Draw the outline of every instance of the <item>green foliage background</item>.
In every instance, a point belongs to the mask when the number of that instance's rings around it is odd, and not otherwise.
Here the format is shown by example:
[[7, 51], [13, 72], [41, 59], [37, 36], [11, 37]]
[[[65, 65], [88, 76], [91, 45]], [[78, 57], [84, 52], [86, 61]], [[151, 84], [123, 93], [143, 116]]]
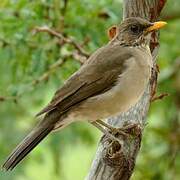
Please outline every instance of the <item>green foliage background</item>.
[[[104, 44], [108, 41], [106, 30], [112, 25], [120, 22], [120, 18], [122, 15], [122, 0], [90, 0], [71, 0], [67, 1], [67, 9], [64, 8], [65, 1], [61, 0], [0, 0], [0, 97], [7, 97], [6, 101], [0, 100], [0, 163], [1, 165], [7, 155], [15, 146], [27, 133], [37, 121], [34, 116], [41, 108], [49, 102], [56, 89], [75, 71], [80, 67], [79, 62], [71, 58], [68, 59], [64, 65], [51, 74], [48, 79], [33, 86], [31, 84], [32, 81], [37, 79], [55, 62], [66, 54], [75, 50], [69, 45], [61, 46], [56, 38], [46, 33], [39, 33], [35, 35], [33, 32], [34, 27], [46, 25], [68, 36], [72, 36], [77, 42], [82, 43], [86, 38], [90, 41], [84, 46], [87, 51], [92, 52], [96, 49]], [[173, 3], [169, 0], [162, 15], [164, 19], [168, 19], [168, 26], [161, 31], [161, 46], [158, 60], [161, 72], [159, 78], [158, 94], [165, 92], [170, 94], [170, 96], [158, 101], [152, 103], [148, 118], [148, 123], [144, 133], [141, 151], [138, 157], [136, 167], [132, 179], [135, 180], [169, 180], [180, 179], [178, 172], [180, 168], [180, 157], [178, 153], [179, 147], [179, 126], [180, 114], [179, 110], [180, 104], [180, 74], [179, 70], [180, 58], [180, 50], [179, 46], [180, 38], [180, 14], [179, 12], [180, 2], [176, 1]], [[68, 180], [72, 179], [79, 180], [84, 179], [90, 167], [101, 133], [89, 124], [81, 122], [73, 124], [62, 131], [51, 135], [36, 148], [14, 171], [7, 173], [0, 171], [0, 179], [5, 180], [55, 180], [59, 179]]]

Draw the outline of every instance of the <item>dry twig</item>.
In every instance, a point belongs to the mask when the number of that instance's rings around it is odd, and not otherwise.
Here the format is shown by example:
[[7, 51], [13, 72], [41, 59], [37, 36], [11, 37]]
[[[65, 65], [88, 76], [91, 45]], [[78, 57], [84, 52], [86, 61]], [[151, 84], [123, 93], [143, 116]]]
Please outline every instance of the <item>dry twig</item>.
[[86, 57], [87, 59], [90, 55], [90, 54], [84, 50], [81, 46], [82, 45], [80, 45], [74, 40], [72, 38], [63, 36], [62, 34], [55, 31], [46, 26], [42, 26], [44, 27], [37, 27], [33, 30], [36, 30], [34, 31], [35, 33], [40, 32], [46, 32], [56, 37], [61, 40], [62, 40], [66, 43], [71, 45], [77, 50], [79, 54]]
[[[38, 85], [41, 82], [48, 80], [49, 76], [53, 73], [54, 73], [57, 68], [62, 66], [66, 61], [67, 59], [71, 57], [76, 60], [77, 60], [82, 64], [84, 63], [89, 56], [89, 52], [88, 54], [78, 43], [76, 43], [73, 39], [64, 37], [61, 33], [56, 33], [58, 32], [54, 31], [47, 27], [38, 27], [34, 30], [36, 30], [36, 32], [47, 32], [52, 35], [57, 37], [65, 42], [65, 43], [73, 45], [74, 47], [77, 51], [75, 51], [63, 57], [58, 60], [48, 68], [48, 70], [41, 75], [41, 76], [34, 80], [26, 86], [30, 87]], [[28, 88], [28, 90], [22, 92], [16, 96], [11, 96], [5, 97], [1, 96], [0, 98], [0, 102], [8, 101], [9, 100], [13, 100], [14, 102], [18, 102], [17, 101], [20, 97], [21, 96], [28, 91], [31, 91], [32, 88]]]
[[161, 100], [165, 97], [170, 95], [167, 93], [163, 93], [158, 96], [155, 96], [151, 98], [151, 102], [153, 102], [157, 100]]

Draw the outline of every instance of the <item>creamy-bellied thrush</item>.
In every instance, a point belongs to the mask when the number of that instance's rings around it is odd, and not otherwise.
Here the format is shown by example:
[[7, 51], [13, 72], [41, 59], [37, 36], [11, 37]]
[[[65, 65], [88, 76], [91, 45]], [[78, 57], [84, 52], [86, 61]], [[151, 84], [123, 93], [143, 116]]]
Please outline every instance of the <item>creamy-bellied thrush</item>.
[[103, 131], [103, 126], [110, 126], [100, 120], [114, 116], [122, 112], [125, 112], [137, 102], [143, 94], [151, 76], [151, 69], [153, 65], [152, 58], [149, 48], [150, 35], [152, 31], [159, 29], [167, 23], [161, 21], [152, 23], [140, 18], [127, 18], [118, 26], [113, 26], [109, 31], [110, 42], [93, 53], [90, 57], [77, 72], [73, 74], [55, 94], [49, 105], [36, 115], [44, 115], [43, 119], [40, 122], [25, 138], [15, 149], [9, 156], [2, 167], [7, 170], [12, 170], [36, 145], [51, 132], [58, 129], [61, 129], [73, 122], [78, 120], [87, 121], [91, 123]]

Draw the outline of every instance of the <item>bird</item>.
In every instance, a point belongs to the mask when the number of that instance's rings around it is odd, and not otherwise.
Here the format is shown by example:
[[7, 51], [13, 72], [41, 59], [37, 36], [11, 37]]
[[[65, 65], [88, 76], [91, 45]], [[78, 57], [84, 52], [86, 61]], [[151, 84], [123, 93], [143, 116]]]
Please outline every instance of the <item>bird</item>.
[[23, 140], [8, 157], [2, 166], [3, 169], [8, 170], [12, 170], [17, 164], [21, 162], [28, 153], [33, 149], [49, 134], [54, 131], [62, 129], [73, 122], [80, 121], [87, 121], [99, 129], [113, 138], [105, 129], [112, 127], [103, 120], [121, 113], [125, 112], [138, 102], [138, 101], [144, 92], [151, 76], [151, 71], [153, 64], [151, 53], [149, 47], [151, 33], [165, 26], [167, 22], [161, 21], [153, 22], [153, 23], [139, 17], [131, 17], [123, 20], [120, 25], [113, 26], [107, 31], [110, 39], [107, 44], [96, 50], [86, 61], [80, 68], [79, 70], [72, 75], [65, 81], [64, 85], [57, 90], [49, 104], [39, 112], [36, 116], [42, 116], [41, 120]]

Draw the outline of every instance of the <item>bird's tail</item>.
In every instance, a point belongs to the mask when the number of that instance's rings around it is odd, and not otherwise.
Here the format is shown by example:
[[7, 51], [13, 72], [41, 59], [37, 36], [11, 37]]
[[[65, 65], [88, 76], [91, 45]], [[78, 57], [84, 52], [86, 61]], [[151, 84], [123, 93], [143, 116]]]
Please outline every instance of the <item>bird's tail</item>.
[[24, 139], [15, 149], [9, 156], [3, 165], [2, 168], [6, 170], [11, 170], [34, 148], [52, 131], [54, 127], [53, 125], [41, 126], [38, 125], [38, 126], [33, 129], [30, 133], [30, 134], [25, 137]]

